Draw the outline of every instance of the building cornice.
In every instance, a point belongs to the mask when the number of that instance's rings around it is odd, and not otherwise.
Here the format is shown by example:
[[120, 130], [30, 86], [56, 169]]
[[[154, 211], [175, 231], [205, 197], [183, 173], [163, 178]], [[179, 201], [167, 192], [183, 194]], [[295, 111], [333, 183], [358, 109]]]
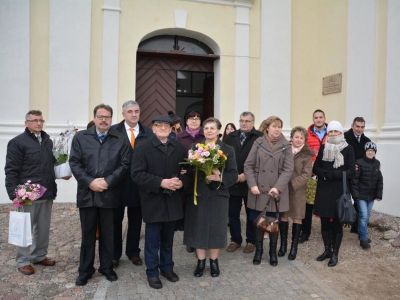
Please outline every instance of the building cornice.
[[204, 3], [220, 5], [224, 5], [238, 7], [245, 7], [250, 8], [253, 6], [254, 2], [254, 0], [180, 0], [183, 1], [188, 1], [193, 2]]

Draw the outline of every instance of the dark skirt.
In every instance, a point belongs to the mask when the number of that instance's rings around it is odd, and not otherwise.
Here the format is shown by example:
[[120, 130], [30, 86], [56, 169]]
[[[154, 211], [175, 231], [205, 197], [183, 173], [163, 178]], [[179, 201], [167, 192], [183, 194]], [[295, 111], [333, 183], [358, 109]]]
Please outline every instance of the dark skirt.
[[209, 186], [199, 180], [197, 205], [194, 205], [193, 196], [189, 196], [186, 200], [186, 206], [184, 232], [184, 243], [188, 246], [198, 249], [215, 249], [224, 248], [227, 244], [227, 229], [228, 221], [229, 199], [229, 194], [225, 191], [221, 191], [213, 189], [213, 183]]

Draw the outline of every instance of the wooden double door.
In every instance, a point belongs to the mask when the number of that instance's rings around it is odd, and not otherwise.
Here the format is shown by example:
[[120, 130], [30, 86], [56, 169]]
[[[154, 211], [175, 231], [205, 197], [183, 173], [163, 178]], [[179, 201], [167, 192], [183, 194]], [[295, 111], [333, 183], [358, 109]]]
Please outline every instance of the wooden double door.
[[203, 119], [214, 115], [214, 85], [213, 66], [215, 57], [197, 56], [182, 54], [163, 53], [138, 51], [137, 56], [136, 85], [136, 101], [141, 105], [141, 122], [146, 126], [150, 125], [153, 116], [160, 115], [165, 115], [171, 110], [183, 119], [185, 112], [192, 109], [199, 110], [203, 115]]

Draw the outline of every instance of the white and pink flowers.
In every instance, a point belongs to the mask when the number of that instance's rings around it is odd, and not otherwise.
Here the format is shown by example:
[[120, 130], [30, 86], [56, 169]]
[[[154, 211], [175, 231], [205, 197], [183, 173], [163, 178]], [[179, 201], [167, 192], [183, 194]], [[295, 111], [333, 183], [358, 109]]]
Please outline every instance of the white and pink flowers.
[[32, 202], [38, 199], [43, 196], [47, 189], [43, 186], [39, 184], [35, 184], [31, 183], [31, 180], [29, 180], [24, 184], [18, 185], [15, 191], [15, 198], [13, 201], [13, 207], [17, 208], [21, 207], [25, 205], [32, 205]]

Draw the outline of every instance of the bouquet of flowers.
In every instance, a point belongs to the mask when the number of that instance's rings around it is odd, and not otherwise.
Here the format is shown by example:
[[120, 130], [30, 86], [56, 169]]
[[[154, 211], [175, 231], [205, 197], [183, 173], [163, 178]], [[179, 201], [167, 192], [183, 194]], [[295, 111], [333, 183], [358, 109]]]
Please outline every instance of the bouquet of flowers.
[[66, 130], [60, 133], [57, 137], [53, 139], [53, 154], [56, 160], [54, 171], [55, 171], [56, 178], [60, 178], [67, 177], [72, 175], [68, 162], [67, 163], [68, 159], [72, 141], [72, 139], [78, 128], [74, 128]]
[[32, 205], [33, 202], [43, 196], [47, 189], [43, 186], [39, 184], [34, 184], [29, 180], [24, 184], [18, 185], [15, 191], [15, 198], [13, 201], [13, 207], [18, 208], [27, 205]]
[[[197, 190], [198, 170], [202, 171], [206, 176], [212, 175], [213, 169], [221, 169], [221, 177], [222, 177], [225, 164], [227, 157], [220, 148], [220, 146], [216, 144], [203, 144], [199, 143], [193, 148], [188, 151], [188, 158], [181, 164], [187, 164], [192, 166], [195, 168], [194, 191], [194, 204], [197, 205]], [[209, 182], [206, 178], [207, 185]]]

